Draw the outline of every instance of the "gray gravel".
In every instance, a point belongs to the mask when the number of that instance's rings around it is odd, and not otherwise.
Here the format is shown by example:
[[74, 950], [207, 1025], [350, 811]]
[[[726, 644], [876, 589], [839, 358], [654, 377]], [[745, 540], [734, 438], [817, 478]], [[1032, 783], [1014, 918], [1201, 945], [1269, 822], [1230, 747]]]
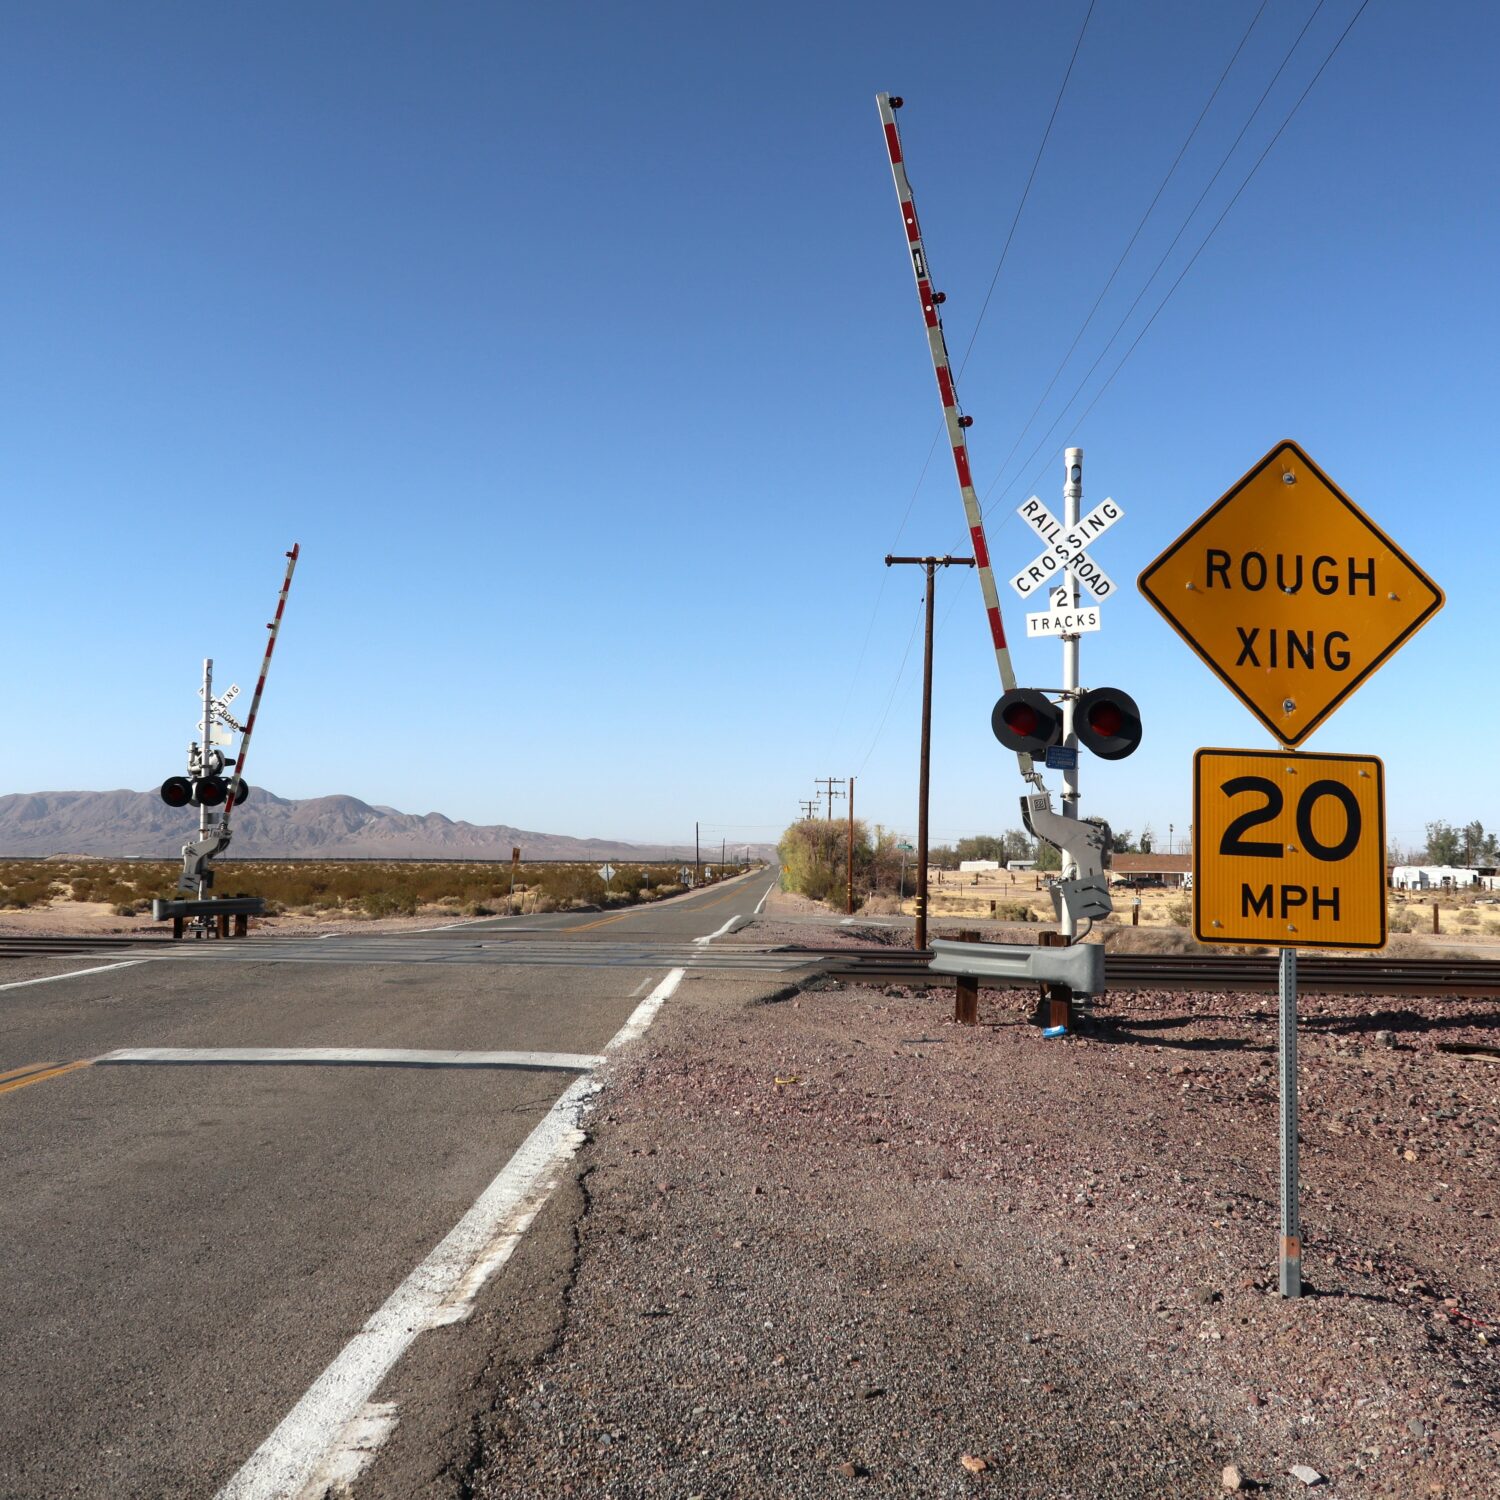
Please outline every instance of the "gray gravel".
[[1495, 1009], [1482, 1001], [1309, 1000], [1303, 1047], [1305, 1273], [1314, 1294], [1294, 1303], [1276, 1296], [1276, 1113], [1273, 997], [1138, 993], [1111, 1002], [1118, 1025], [1096, 1040], [1047, 1041], [1023, 1021], [1027, 996], [985, 993], [980, 1029], [953, 1027], [950, 995], [824, 985], [774, 1005], [723, 1004], [683, 992], [618, 1070], [581, 1158], [574, 1269], [548, 1349], [497, 1373], [460, 1492], [485, 1496], [907, 1496], [1126, 1497], [1219, 1495], [1227, 1464], [1267, 1494], [1306, 1494], [1291, 1466], [1316, 1469], [1329, 1495], [1491, 1496], [1500, 1455], [1499, 1065], [1439, 1050], [1440, 1044], [1494, 1042]]

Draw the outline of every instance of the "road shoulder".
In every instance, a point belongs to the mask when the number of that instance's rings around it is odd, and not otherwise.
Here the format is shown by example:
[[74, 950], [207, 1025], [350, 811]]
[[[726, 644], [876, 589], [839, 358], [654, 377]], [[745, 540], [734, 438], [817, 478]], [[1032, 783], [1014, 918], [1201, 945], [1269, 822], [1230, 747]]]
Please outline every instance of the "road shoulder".
[[411, 1409], [360, 1495], [825, 1495], [858, 1481], [887, 1494], [956, 1495], [993, 1480], [1007, 1496], [1210, 1493], [1229, 1462], [1278, 1493], [1300, 1488], [1287, 1474], [1299, 1462], [1362, 1494], [1479, 1494], [1500, 1455], [1500, 1378], [1490, 1334], [1500, 1295], [1487, 1247], [1497, 1189], [1489, 1070], [1434, 1051], [1433, 1036], [1470, 1031], [1474, 1017], [1435, 1018], [1377, 1056], [1357, 1002], [1321, 1006], [1305, 1050], [1308, 1095], [1336, 1122], [1355, 1078], [1394, 1132], [1424, 1128], [1398, 1111], [1424, 1081], [1454, 1099], [1446, 1195], [1391, 1181], [1385, 1134], [1320, 1136], [1305, 1153], [1310, 1279], [1321, 1294], [1290, 1304], [1274, 1294], [1274, 1097], [1265, 1086], [1275, 1014], [1262, 997], [1220, 997], [1201, 1019], [1175, 997], [1132, 997], [1128, 1029], [1116, 1042], [1047, 1043], [1023, 1021], [1023, 998], [988, 996], [984, 1027], [953, 1028], [949, 999], [825, 984], [779, 1002], [704, 977], [684, 985], [643, 1042], [617, 1063], [569, 1191], [551, 1203], [470, 1324], [423, 1352], [429, 1418]]

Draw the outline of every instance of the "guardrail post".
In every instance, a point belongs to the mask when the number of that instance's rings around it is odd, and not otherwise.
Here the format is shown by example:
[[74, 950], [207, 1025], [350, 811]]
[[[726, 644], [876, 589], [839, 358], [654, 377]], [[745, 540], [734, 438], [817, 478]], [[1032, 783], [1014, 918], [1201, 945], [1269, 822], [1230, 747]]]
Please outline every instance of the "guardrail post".
[[240, 913], [234, 916], [234, 937], [243, 939], [248, 933], [248, 914]]
[[172, 918], [173, 928], [172, 933], [173, 940], [182, 940], [184, 936], [185, 919], [181, 916], [176, 916]]
[[[1065, 983], [1044, 982], [1039, 985], [1039, 997], [1035, 1022], [1045, 1027], [1062, 1025], [1072, 1029], [1074, 1022], [1072, 1008], [1073, 990]], [[1054, 931], [1046, 931], [1038, 934], [1038, 947], [1062, 947], [1068, 945], [1062, 933]]]
[[221, 939], [228, 939], [230, 928], [229, 915], [225, 913], [219, 913], [216, 917], [216, 928], [217, 936]]
[[[961, 1025], [978, 1026], [978, 1003], [979, 983], [976, 977], [959, 975], [956, 979], [954, 1022]], [[956, 935], [958, 942], [976, 943], [980, 941], [980, 935], [977, 931], [965, 930]]]

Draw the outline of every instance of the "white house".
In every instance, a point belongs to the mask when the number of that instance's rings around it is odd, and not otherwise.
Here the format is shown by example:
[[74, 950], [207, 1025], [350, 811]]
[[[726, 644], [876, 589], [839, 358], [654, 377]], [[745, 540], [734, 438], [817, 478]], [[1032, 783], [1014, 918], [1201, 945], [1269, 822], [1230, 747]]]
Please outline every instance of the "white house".
[[1392, 867], [1390, 878], [1391, 887], [1398, 890], [1459, 889], [1480, 886], [1484, 879], [1475, 868], [1433, 865], [1404, 865]]
[[967, 860], [960, 862], [959, 868], [961, 873], [974, 873], [990, 871], [998, 871], [1001, 867], [999, 862], [994, 860]]

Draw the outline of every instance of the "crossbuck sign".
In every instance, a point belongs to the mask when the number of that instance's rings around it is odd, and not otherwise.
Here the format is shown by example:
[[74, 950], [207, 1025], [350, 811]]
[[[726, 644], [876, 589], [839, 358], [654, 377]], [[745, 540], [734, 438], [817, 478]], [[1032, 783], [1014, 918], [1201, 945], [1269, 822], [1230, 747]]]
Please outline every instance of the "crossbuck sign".
[[1071, 528], [1065, 527], [1035, 495], [1017, 508], [1017, 515], [1047, 544], [1045, 550], [1011, 578], [1011, 585], [1024, 600], [1050, 598], [1050, 609], [1026, 616], [1029, 637], [1073, 635], [1100, 629], [1098, 607], [1069, 608], [1070, 598], [1063, 585], [1069, 572], [1100, 601], [1112, 595], [1116, 586], [1111, 578], [1089, 555], [1085, 548], [1123, 517], [1123, 508], [1110, 498], [1103, 501]]

